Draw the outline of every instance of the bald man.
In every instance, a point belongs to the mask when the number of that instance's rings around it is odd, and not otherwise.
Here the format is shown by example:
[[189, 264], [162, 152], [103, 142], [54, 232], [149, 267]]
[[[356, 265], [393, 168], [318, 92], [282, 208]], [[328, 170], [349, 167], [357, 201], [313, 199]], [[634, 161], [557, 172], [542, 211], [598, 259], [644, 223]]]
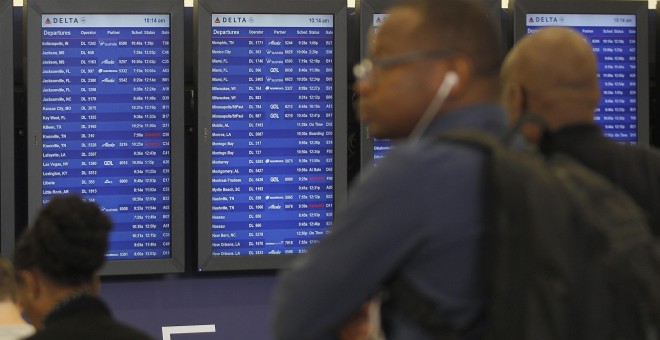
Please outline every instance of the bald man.
[[660, 151], [644, 146], [619, 144], [605, 137], [593, 120], [600, 96], [597, 61], [591, 46], [584, 36], [569, 28], [554, 27], [544, 29], [525, 37], [517, 43], [507, 56], [502, 67], [502, 99], [512, 121], [516, 121], [525, 114], [533, 113], [541, 117], [546, 123], [545, 130], [531, 124], [523, 126], [523, 132], [530, 141], [539, 145], [540, 150], [546, 154], [559, 153], [568, 154], [589, 168], [607, 178], [627, 192], [645, 210], [654, 233], [660, 236]]

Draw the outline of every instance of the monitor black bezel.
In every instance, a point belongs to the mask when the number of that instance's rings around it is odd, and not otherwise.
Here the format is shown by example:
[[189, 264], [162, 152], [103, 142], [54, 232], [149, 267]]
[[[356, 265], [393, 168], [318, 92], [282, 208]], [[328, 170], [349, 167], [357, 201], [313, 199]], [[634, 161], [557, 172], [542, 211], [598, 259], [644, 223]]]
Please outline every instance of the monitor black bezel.
[[637, 105], [637, 134], [638, 138], [637, 143], [643, 145], [648, 145], [650, 141], [649, 77], [649, 46], [648, 1], [568, 1], [562, 0], [558, 1], [550, 0], [512, 0], [509, 4], [513, 30], [513, 42], [517, 41], [525, 35], [527, 30], [526, 19], [526, 14], [610, 14], [635, 15], [637, 24]]
[[13, 2], [9, 0], [0, 0], [0, 46], [3, 46], [0, 50], [0, 88], [0, 137], [0, 211], [1, 217], [0, 254], [8, 258], [13, 258], [15, 239], [15, 204], [14, 181], [14, 115], [13, 36]]
[[334, 159], [334, 212], [338, 210], [345, 201], [347, 186], [347, 144], [346, 140], [347, 120], [347, 32], [347, 5], [345, 0], [318, 0], [292, 1], [252, 0], [248, 2], [241, 0], [218, 1], [214, 0], [196, 0], [194, 4], [194, 29], [196, 58], [195, 81], [197, 88], [198, 122], [198, 174], [197, 178], [198, 218], [198, 256], [197, 267], [198, 271], [255, 270], [270, 269], [286, 268], [297, 255], [217, 256], [212, 256], [211, 223], [211, 93], [211, 14], [320, 14], [333, 15], [335, 32], [334, 43]]
[[24, 3], [24, 26], [26, 46], [27, 90], [28, 119], [27, 123], [28, 139], [28, 178], [40, 180], [30, 180], [28, 184], [28, 218], [32, 222], [42, 205], [42, 156], [42, 116], [40, 88], [30, 84], [41, 84], [41, 14], [169, 14], [171, 25], [170, 55], [171, 59], [170, 75], [171, 81], [170, 91], [171, 109], [170, 121], [171, 209], [171, 257], [167, 259], [108, 260], [100, 271], [100, 275], [153, 274], [183, 272], [185, 252], [184, 213], [185, 209], [184, 188], [184, 62], [183, 58], [184, 42], [184, 11], [183, 0], [114, 0], [110, 1], [96, 0], [69, 0], [63, 1], [41, 0], [29, 0]]
[[[401, 1], [399, 0], [356, 0], [356, 12], [359, 29], [359, 43], [360, 59], [367, 57], [367, 35], [369, 30], [372, 25], [372, 19], [374, 14], [384, 14], [388, 8]], [[374, 139], [369, 133], [368, 127], [364, 124], [360, 124], [360, 162], [362, 168], [374, 165]], [[499, 33], [502, 39], [502, 53], [505, 53], [506, 40], [503, 34], [501, 25], [502, 19], [502, 4], [501, 0], [475, 0], [485, 5], [497, 26], [500, 31]]]

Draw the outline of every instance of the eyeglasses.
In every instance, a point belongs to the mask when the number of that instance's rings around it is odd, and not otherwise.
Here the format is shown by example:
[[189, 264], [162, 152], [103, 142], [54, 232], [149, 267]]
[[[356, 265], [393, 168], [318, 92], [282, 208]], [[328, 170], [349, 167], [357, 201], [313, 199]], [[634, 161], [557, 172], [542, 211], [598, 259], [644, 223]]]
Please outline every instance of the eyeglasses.
[[357, 80], [369, 80], [372, 76], [374, 69], [379, 68], [386, 68], [395, 66], [401, 64], [415, 61], [428, 58], [446, 58], [452, 55], [455, 52], [448, 50], [428, 50], [426, 51], [420, 51], [394, 56], [386, 57], [375, 59], [366, 58], [364, 59], [353, 67], [353, 73]]

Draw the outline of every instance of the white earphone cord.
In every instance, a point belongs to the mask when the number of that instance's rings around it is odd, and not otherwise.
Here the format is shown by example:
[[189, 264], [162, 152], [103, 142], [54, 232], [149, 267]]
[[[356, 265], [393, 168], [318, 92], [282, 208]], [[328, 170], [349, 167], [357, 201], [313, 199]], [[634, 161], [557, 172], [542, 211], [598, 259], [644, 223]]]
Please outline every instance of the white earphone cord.
[[408, 138], [409, 142], [417, 142], [428, 127], [440, 108], [441, 108], [448, 96], [451, 90], [458, 80], [456, 73], [450, 71], [446, 75], [429, 105], [413, 129]]

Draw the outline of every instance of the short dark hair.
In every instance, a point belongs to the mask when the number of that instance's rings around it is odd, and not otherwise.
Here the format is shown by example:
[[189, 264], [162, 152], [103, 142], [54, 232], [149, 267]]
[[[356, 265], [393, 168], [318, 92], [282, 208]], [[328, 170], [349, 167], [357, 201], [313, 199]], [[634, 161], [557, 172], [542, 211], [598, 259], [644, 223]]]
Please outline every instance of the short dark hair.
[[420, 37], [427, 38], [439, 48], [446, 49], [463, 53], [470, 58], [474, 65], [476, 75], [486, 77], [498, 77], [502, 59], [500, 38], [499, 30], [484, 5], [474, 0], [404, 0], [394, 5], [393, 8], [400, 7], [412, 8], [421, 13], [423, 19], [418, 33]]
[[63, 285], [74, 286], [91, 281], [95, 272], [104, 264], [108, 243], [108, 234], [113, 225], [111, 219], [94, 203], [85, 202], [80, 196], [72, 195], [54, 197], [40, 212], [34, 224], [23, 234], [16, 247], [15, 262], [16, 270], [37, 269], [55, 282]]
[[0, 256], [0, 301], [10, 300], [17, 303], [17, 298], [16, 283], [15, 274], [11, 262], [4, 257]]

